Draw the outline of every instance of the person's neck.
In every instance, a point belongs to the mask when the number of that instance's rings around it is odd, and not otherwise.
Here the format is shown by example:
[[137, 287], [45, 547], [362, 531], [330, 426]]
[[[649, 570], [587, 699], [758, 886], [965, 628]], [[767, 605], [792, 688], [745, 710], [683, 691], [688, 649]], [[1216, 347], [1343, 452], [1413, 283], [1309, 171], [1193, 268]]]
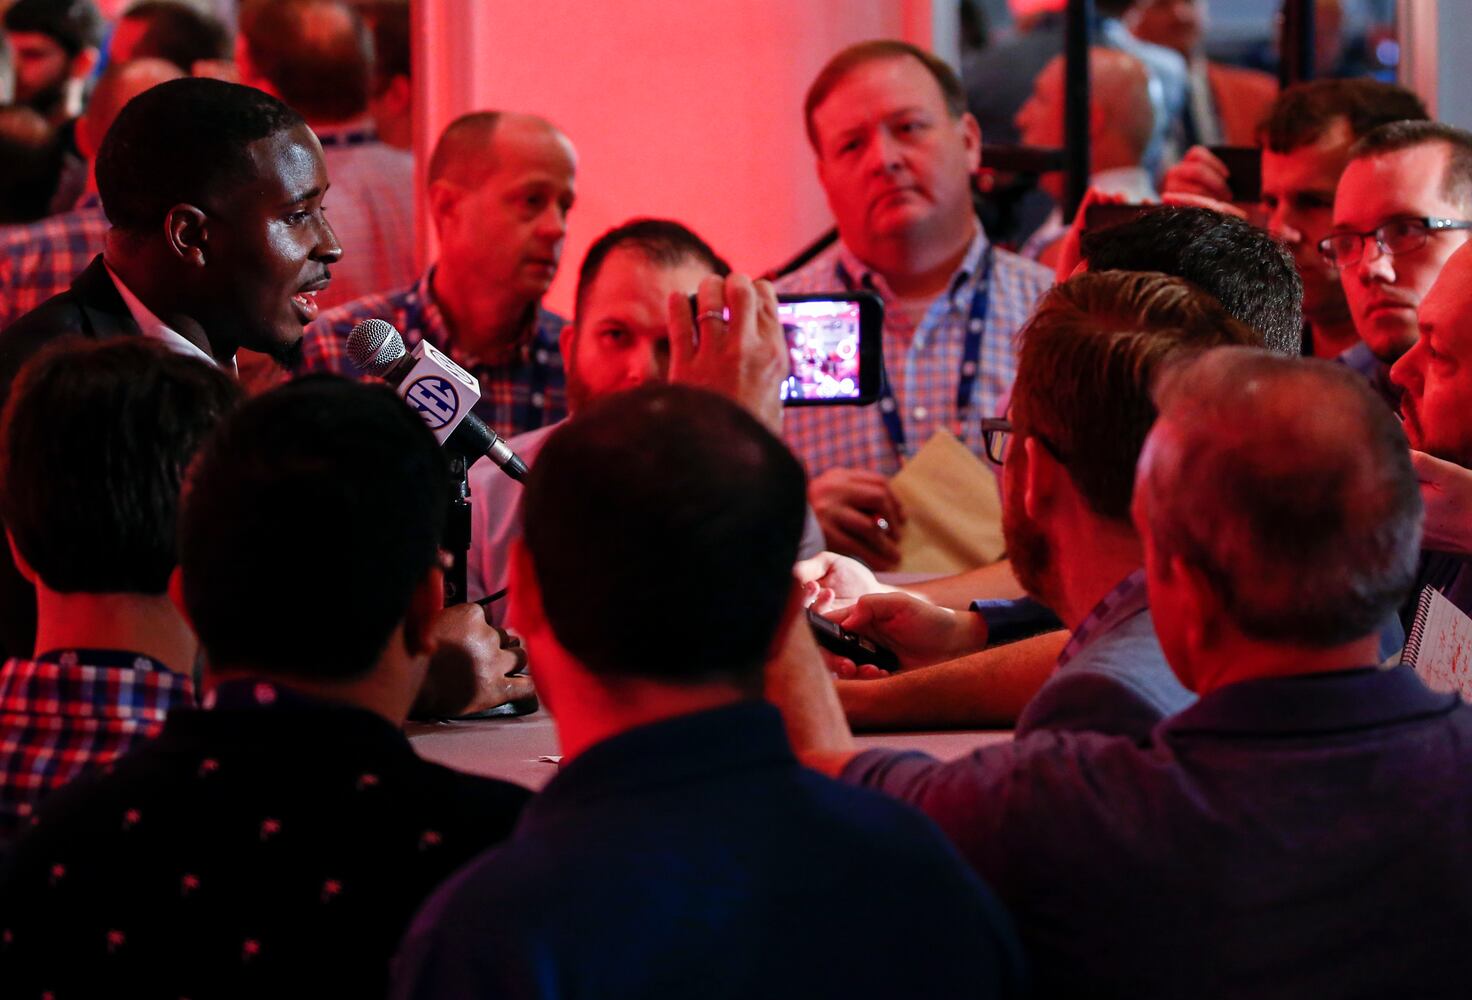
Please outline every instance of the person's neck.
[[895, 296], [905, 299], [924, 299], [933, 298], [948, 289], [952, 277], [963, 260], [977, 231], [975, 215], [968, 213], [968, 225], [947, 240], [894, 238], [874, 242], [863, 256], [866, 264], [881, 275], [889, 289]]
[[1127, 576], [1143, 566], [1143, 549], [1137, 534], [1129, 526], [1094, 516], [1081, 523], [1079, 530], [1060, 533], [1055, 540], [1055, 553], [1066, 553], [1066, 563], [1058, 569], [1057, 580], [1059, 592], [1049, 603], [1071, 632], [1076, 630], [1099, 602]]
[[389, 647], [378, 663], [365, 674], [346, 680], [318, 679], [280, 672], [269, 666], [247, 664], [220, 666], [211, 663], [206, 672], [206, 685], [211, 688], [225, 682], [244, 679], [261, 679], [306, 696], [320, 700], [345, 704], [375, 713], [398, 727], [405, 723], [423, 674], [422, 668], [417, 671], [402, 653], [401, 634], [397, 632], [389, 639]]
[[171, 269], [144, 255], [130, 252], [119, 244], [115, 232], [108, 235], [104, 258], [106, 265], [138, 300], [164, 324], [228, 369], [236, 353], [237, 345], [210, 336], [179, 293], [183, 286]]
[[570, 689], [566, 683], [558, 687], [552, 709], [558, 730], [561, 750], [565, 761], [573, 759], [593, 746], [635, 728], [736, 703], [751, 696], [729, 683], [708, 683], [684, 687], [638, 679], [623, 680], [607, 686], [590, 680], [585, 676]]
[[38, 583], [36, 589], [38, 618], [35, 653], [74, 649], [116, 650], [150, 656], [178, 675], [191, 676], [197, 652], [197, 641], [187, 623], [166, 595], [58, 593]]
[[1327, 648], [1257, 641], [1234, 632], [1222, 637], [1207, 650], [1196, 650], [1190, 665], [1191, 686], [1200, 697], [1224, 687], [1245, 681], [1327, 673], [1375, 666], [1379, 660], [1379, 635], [1371, 634], [1349, 643]]
[[1323, 322], [1310, 321], [1309, 325], [1314, 357], [1331, 360], [1360, 342], [1360, 338], [1351, 319], [1347, 317], [1342, 320]]
[[505, 359], [518, 345], [534, 302], [513, 294], [495, 282], [488, 282], [476, 275], [459, 273], [454, 262], [443, 259], [436, 266], [431, 291], [459, 350], [484, 361], [495, 362]]

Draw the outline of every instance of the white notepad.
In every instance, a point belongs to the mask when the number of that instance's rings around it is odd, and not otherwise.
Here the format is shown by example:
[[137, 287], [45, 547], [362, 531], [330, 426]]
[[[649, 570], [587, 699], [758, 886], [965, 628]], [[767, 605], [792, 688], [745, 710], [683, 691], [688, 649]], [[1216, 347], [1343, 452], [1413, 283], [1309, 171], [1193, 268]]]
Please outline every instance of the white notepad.
[[1458, 692], [1464, 700], [1472, 701], [1472, 619], [1434, 588], [1428, 587], [1421, 592], [1415, 616], [1401, 659], [1401, 663], [1411, 665], [1425, 684], [1434, 691]]

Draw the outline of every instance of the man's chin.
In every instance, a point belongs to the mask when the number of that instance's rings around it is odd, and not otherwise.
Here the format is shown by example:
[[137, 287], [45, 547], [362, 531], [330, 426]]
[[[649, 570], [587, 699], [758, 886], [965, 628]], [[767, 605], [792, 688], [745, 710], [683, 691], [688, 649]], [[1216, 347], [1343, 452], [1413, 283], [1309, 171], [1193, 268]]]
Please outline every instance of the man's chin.
[[242, 346], [268, 357], [283, 369], [294, 371], [300, 366], [304, 352], [304, 338], [299, 329], [292, 339], [270, 339], [257, 344], [242, 344]]

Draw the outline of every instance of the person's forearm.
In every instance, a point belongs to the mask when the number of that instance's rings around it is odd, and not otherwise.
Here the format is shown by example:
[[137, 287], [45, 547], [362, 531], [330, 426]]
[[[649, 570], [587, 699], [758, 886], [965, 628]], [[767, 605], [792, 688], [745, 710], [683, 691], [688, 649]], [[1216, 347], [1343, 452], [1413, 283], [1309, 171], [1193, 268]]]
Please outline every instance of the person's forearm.
[[955, 660], [877, 680], [836, 682], [838, 699], [850, 725], [856, 730], [887, 730], [943, 728], [981, 728], [1013, 725], [1023, 708], [1052, 673], [1059, 653], [1068, 640], [1068, 632], [1060, 630], [984, 651]]
[[1009, 560], [1003, 561], [951, 576], [904, 585], [902, 589], [925, 599], [936, 605], [957, 610], [968, 610], [973, 600], [1015, 599], [1027, 596], [1011, 571]]
[[765, 674], [765, 697], [781, 711], [788, 737], [794, 751], [804, 764], [835, 777], [856, 753], [853, 737], [835, 692], [833, 680], [825, 668], [805, 615], [793, 616], [781, 645], [767, 664]]

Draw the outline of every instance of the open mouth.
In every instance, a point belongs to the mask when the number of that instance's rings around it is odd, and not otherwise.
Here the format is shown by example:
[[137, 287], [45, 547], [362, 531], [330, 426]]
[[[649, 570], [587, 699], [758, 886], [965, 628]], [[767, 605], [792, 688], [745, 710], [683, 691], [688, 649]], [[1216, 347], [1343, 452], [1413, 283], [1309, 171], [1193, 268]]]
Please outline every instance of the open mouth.
[[291, 297], [291, 302], [303, 326], [312, 322], [320, 315], [320, 308], [317, 302], [317, 294], [328, 285], [329, 279], [325, 277], [305, 286]]

